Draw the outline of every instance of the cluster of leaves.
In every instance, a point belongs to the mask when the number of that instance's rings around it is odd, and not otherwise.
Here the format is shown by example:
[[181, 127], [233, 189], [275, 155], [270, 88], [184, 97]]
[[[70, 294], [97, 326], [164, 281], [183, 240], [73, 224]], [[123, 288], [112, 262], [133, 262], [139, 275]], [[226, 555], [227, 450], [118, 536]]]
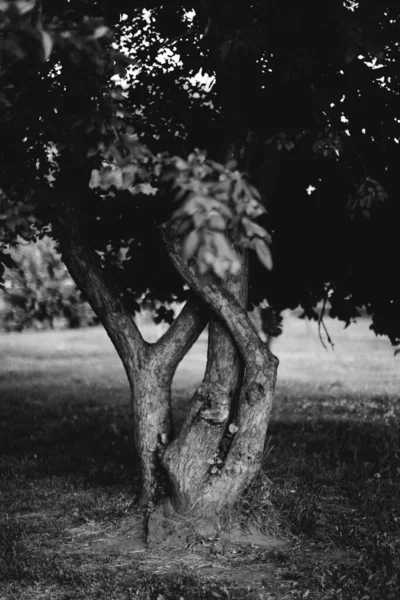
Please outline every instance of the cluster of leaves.
[[[268, 229], [274, 234], [274, 269], [267, 274], [259, 260], [250, 259], [250, 304], [259, 304], [267, 295], [269, 304], [288, 309], [300, 305], [309, 315], [323, 297], [327, 284], [336, 291], [332, 299], [336, 315], [347, 321], [359, 305], [373, 313], [376, 332], [393, 332], [400, 299], [389, 261], [395, 252], [399, 210], [397, 200], [400, 127], [397, 116], [399, 40], [398, 7], [375, 3], [330, 2], [328, 7], [315, 0], [300, 6], [293, 0], [272, 0], [268, 3], [221, 2], [221, 10], [213, 11], [211, 3], [125, 2], [43, 2], [43, 14], [34, 0], [0, 1], [2, 37], [1, 158], [2, 190], [22, 203], [32, 204], [25, 191], [37, 192], [46, 168], [43, 145], [49, 143], [70, 150], [69, 159], [79, 157], [90, 171], [98, 159], [99, 139], [107, 137], [109, 124], [120, 125], [122, 135], [130, 123], [154, 156], [166, 151], [173, 157], [190, 155], [194, 148], [205, 148], [212, 161], [222, 161], [231, 131], [251, 129], [253, 137], [246, 145], [246, 168], [268, 207]], [[160, 231], [160, 213], [175, 210], [167, 205], [180, 190], [153, 173], [138, 174], [137, 166], [127, 163], [122, 170], [113, 170], [115, 200], [90, 204], [87, 217], [99, 248], [104, 249], [110, 239], [116, 254], [122, 241], [130, 247], [124, 265], [125, 281], [135, 281], [137, 296], [146, 293], [161, 300], [183, 299], [182, 284], [163, 261]], [[204, 268], [211, 255], [201, 250], [210, 242], [209, 249], [224, 256], [222, 245], [248, 226], [245, 213], [238, 223], [234, 205], [228, 204], [234, 219], [199, 207], [194, 214], [205, 223], [198, 229], [191, 214], [179, 217], [185, 254]], [[18, 234], [30, 235], [29, 221], [14, 225], [23, 212], [19, 205], [10, 217], [9, 239]], [[253, 233], [252, 245], [269, 263], [269, 237]], [[205, 90], [195, 78], [199, 71], [217, 83]], [[144, 196], [141, 176], [157, 189], [155, 196]], [[183, 179], [194, 171], [186, 158], [187, 169], [168, 168]], [[130, 179], [136, 191], [130, 206], [126, 199]], [[123, 88], [115, 88], [113, 75], [125, 76]], [[209, 187], [222, 184], [215, 172], [207, 181]], [[182, 207], [196, 191], [192, 189], [179, 202]], [[171, 191], [163, 206], [156, 197]], [[229, 263], [214, 261], [221, 273]], [[144, 261], [152, 265], [146, 274], [141, 266]], [[131, 59], [136, 61], [134, 69], [124, 69]], [[231, 192], [238, 187], [231, 172]], [[103, 157], [111, 145], [104, 139]], [[66, 159], [59, 173], [66, 179], [65, 169]], [[132, 59], [116, 55], [117, 48]], [[194, 8], [195, 14], [188, 18], [188, 8]], [[37, 219], [37, 205], [30, 212]], [[1, 219], [4, 232], [8, 219]], [[35, 27], [36, 34], [23, 33]], [[219, 232], [222, 216], [225, 229]], [[398, 326], [392, 339], [398, 339]]]
[[335, 132], [331, 131], [328, 128], [321, 137], [317, 140], [313, 146], [313, 149], [316, 154], [320, 154], [326, 158], [331, 158], [338, 157], [343, 149], [343, 145], [342, 143], [341, 136]]
[[35, 235], [34, 227], [38, 225], [38, 220], [32, 213], [33, 205], [22, 200], [15, 200], [10, 198], [0, 190], [0, 245], [4, 245], [11, 239], [18, 235], [27, 240], [33, 240]]
[[56, 178], [54, 154], [79, 150], [77, 157], [86, 156], [86, 147], [98, 139], [104, 129], [104, 120], [117, 109], [110, 90], [104, 90], [101, 85], [114, 74], [121, 74], [130, 60], [112, 48], [112, 32], [101, 17], [82, 16], [79, 20], [69, 20], [67, 7], [55, 14], [44, 14], [40, 0], [0, 0], [0, 118], [2, 123], [0, 172], [1, 176], [0, 205], [0, 244], [3, 249], [18, 238], [30, 241], [34, 238], [33, 226], [37, 228], [48, 225], [49, 219], [43, 199], [48, 187]]
[[283, 329], [283, 318], [279, 310], [271, 306], [267, 306], [261, 305], [260, 310], [261, 328], [267, 339], [279, 337], [282, 333]]
[[[95, 70], [102, 72], [108, 67], [109, 59], [105, 50], [104, 41], [109, 42], [113, 36], [111, 29], [104, 25], [103, 19], [94, 17], [84, 17], [80, 23], [64, 22], [56, 16], [49, 20], [44, 20], [41, 3], [37, 0], [0, 0], [0, 30], [2, 34], [0, 45], [0, 56], [3, 65], [30, 58], [33, 62], [47, 61], [55, 50], [68, 53], [72, 64], [77, 65], [81, 63], [84, 56], [89, 60]], [[112, 57], [117, 58], [115, 52]]]
[[90, 307], [82, 298], [63, 263], [54, 243], [50, 238], [46, 236], [34, 243], [22, 244], [12, 250], [8, 262], [10, 268], [6, 270], [4, 278], [5, 282], [1, 296], [4, 306], [1, 312], [0, 324], [5, 331], [20, 331], [33, 328], [51, 328], [56, 325], [73, 327], [72, 328], [96, 324], [96, 318]]
[[361, 213], [364, 217], [369, 218], [371, 217], [371, 211], [373, 211], [376, 206], [385, 201], [389, 196], [380, 183], [367, 176], [363, 181], [356, 186], [355, 192], [349, 199], [347, 206], [350, 216], [354, 218]]
[[234, 248], [235, 243], [254, 250], [262, 264], [268, 269], [273, 268], [270, 249], [271, 235], [255, 220], [265, 212], [259, 193], [233, 165], [224, 166], [207, 158], [204, 152], [196, 150], [185, 160], [179, 157], [171, 157], [166, 154], [153, 155], [150, 150], [141, 144], [133, 131], [119, 134], [120, 144], [113, 144], [104, 151], [104, 158], [107, 162], [102, 168], [93, 170], [90, 187], [105, 190], [126, 190], [135, 195], [147, 184], [150, 190], [172, 196], [179, 207], [172, 213], [172, 219], [177, 225], [176, 231], [180, 240], [182, 256], [185, 261], [193, 260], [200, 275], [212, 272], [222, 279], [228, 274], [236, 275], [241, 267]]
[[3, 65], [6, 60], [13, 62], [26, 58], [29, 54], [43, 60], [48, 60], [53, 48], [53, 41], [48, 31], [43, 28], [42, 17], [39, 3], [35, 0], [2, 0], [0, 3], [0, 30], [2, 34], [0, 45], [0, 54]]

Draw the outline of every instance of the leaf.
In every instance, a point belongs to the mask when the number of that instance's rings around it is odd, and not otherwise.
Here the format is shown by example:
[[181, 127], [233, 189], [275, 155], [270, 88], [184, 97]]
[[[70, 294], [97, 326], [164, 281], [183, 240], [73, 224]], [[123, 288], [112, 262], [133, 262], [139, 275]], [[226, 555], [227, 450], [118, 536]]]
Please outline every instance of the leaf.
[[388, 194], [385, 191], [381, 190], [383, 191], [378, 191], [377, 195], [377, 199], [382, 202], [386, 200], [388, 198]]
[[46, 31], [42, 30], [41, 33], [42, 33], [42, 37], [43, 51], [44, 59], [46, 62], [49, 58], [51, 54], [53, 47], [53, 40], [50, 34]]
[[97, 27], [91, 37], [91, 39], [98, 39], [107, 35], [110, 33], [110, 29], [106, 26], [102, 25], [104, 26]]
[[262, 197], [258, 189], [251, 185], [249, 185], [249, 190], [254, 198], [258, 201], [262, 201]]
[[91, 188], [95, 188], [100, 186], [100, 174], [98, 170], [96, 169], [92, 170], [89, 186]]
[[197, 230], [192, 230], [184, 240], [182, 244], [182, 249], [181, 253], [183, 260], [188, 261], [193, 257], [197, 250], [200, 244], [200, 236]]
[[[16, 0], [13, 4], [15, 5], [18, 11], [21, 15], [33, 10], [33, 9], [37, 3], [37, 0]], [[10, 1], [8, 4], [10, 5]]]
[[117, 187], [115, 188], [120, 189], [124, 187], [123, 182], [122, 170], [120, 169], [116, 169], [106, 174], [103, 180], [103, 186], [106, 186], [105, 189], [112, 186]]
[[230, 433], [235, 434], [239, 429], [235, 424], [231, 423], [228, 428], [230, 432]]
[[229, 260], [230, 262], [236, 259], [236, 254], [233, 249], [229, 244], [227, 239], [224, 233], [218, 232], [210, 232], [211, 236], [212, 236], [213, 244], [218, 256], [222, 257]]
[[286, 150], [290, 151], [291, 150], [295, 147], [295, 144], [291, 141], [290, 140], [283, 143], [283, 144]]
[[217, 256], [218, 257], [215, 257], [211, 266], [212, 266], [212, 270], [214, 271], [215, 275], [221, 279], [224, 279], [229, 271], [230, 271], [230, 261], [224, 260], [224, 259]]
[[203, 226], [206, 219], [206, 215], [204, 213], [200, 213], [198, 212], [194, 214], [192, 218], [193, 219], [193, 223], [196, 229], [197, 229]]
[[99, 149], [96, 147], [91, 147], [93, 148], [89, 148], [87, 152], [87, 157], [90, 158], [97, 155], [99, 153]]
[[178, 170], [183, 171], [187, 169], [188, 168], [188, 164], [182, 159], [178, 157], [179, 158], [175, 158], [175, 166]]
[[178, 234], [181, 235], [182, 235], [192, 227], [192, 223], [190, 219], [188, 218], [184, 218], [186, 219], [182, 219], [180, 224], [179, 225], [178, 230]]
[[208, 248], [206, 247], [202, 247], [200, 248], [201, 260], [204, 264], [209, 266], [214, 264], [216, 258], [215, 254]]
[[154, 174], [156, 178], [160, 177], [162, 173], [162, 165], [161, 163], [157, 163], [154, 167]]
[[173, 213], [172, 218], [173, 220], [178, 218], [182, 218], [195, 215], [198, 211], [198, 205], [196, 197], [190, 197], [182, 206]]
[[247, 217], [243, 217], [241, 222], [245, 230], [246, 234], [249, 238], [256, 236], [265, 239], [270, 242], [270, 237], [266, 230], [262, 227], [253, 221], [252, 221]]
[[264, 241], [259, 238], [255, 240], [254, 246], [255, 250], [260, 261], [268, 270], [271, 270], [273, 266], [272, 257], [270, 250]]
[[210, 217], [208, 221], [208, 224], [210, 228], [215, 230], [218, 231], [224, 231], [226, 228], [226, 223], [223, 217], [219, 213], [215, 212]]
[[122, 169], [123, 179], [123, 185], [127, 188], [132, 187], [136, 178], [137, 173], [137, 169], [136, 165], [131, 164], [126, 166]]

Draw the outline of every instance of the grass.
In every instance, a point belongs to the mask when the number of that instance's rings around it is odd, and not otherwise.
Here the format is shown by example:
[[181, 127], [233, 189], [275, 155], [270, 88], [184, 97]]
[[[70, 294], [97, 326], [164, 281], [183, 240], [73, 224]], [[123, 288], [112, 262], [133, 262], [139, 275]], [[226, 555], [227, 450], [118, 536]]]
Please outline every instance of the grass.
[[[281, 600], [287, 599], [334, 600], [399, 600], [400, 582], [400, 368], [387, 341], [373, 337], [365, 321], [345, 331], [335, 322], [327, 322], [336, 346], [335, 352], [323, 350], [314, 325], [286, 316], [285, 333], [273, 347], [281, 362], [264, 469], [241, 503], [241, 512], [265, 524], [271, 514], [278, 515], [288, 543], [280, 547], [233, 547], [218, 541], [205, 545], [200, 556], [194, 555], [188, 545], [186, 555], [145, 557], [132, 546], [112, 543], [121, 527], [135, 513], [138, 488], [137, 462], [133, 452], [128, 388], [122, 367], [107, 337], [101, 329], [77, 331], [1, 335], [0, 342], [0, 600], [77, 599], [126, 600], [193, 600], [215, 598]], [[178, 369], [173, 385], [175, 418], [180, 423], [190, 394], [203, 376], [206, 342], [204, 336]]]

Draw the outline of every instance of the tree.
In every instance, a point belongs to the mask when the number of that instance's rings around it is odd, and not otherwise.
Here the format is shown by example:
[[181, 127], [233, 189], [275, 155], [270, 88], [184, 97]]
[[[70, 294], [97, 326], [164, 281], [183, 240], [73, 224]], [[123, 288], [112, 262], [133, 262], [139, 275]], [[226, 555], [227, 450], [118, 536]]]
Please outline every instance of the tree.
[[[261, 465], [278, 362], [258, 336], [245, 309], [266, 299], [276, 311], [301, 305], [307, 317], [316, 318], [316, 303], [329, 297], [332, 313], [349, 323], [361, 305], [373, 313], [375, 330], [399, 341], [399, 296], [387, 260], [395, 250], [397, 167], [398, 15], [396, 8], [336, 1], [323, 6], [315, 0], [300, 6], [291, 0], [247, 3], [239, 1], [207, 2], [68, 2], [57, 4], [27, 0], [3, 2], [2, 70], [1, 159], [4, 245], [21, 235], [28, 239], [38, 229], [51, 227], [68, 269], [106, 329], [124, 365], [131, 388], [136, 443], [142, 468], [142, 505], [147, 515], [160, 498], [173, 512], [200, 518], [219, 517], [236, 502]], [[181, 431], [175, 436], [171, 428], [170, 387], [177, 365], [209, 321], [208, 359], [204, 380], [194, 395]], [[188, 300], [182, 312], [156, 344], [146, 344], [131, 317], [142, 301]], [[200, 69], [216, 79], [211, 92], [188, 82]], [[126, 88], [111, 79], [117, 75], [126, 77]], [[389, 307], [392, 321], [381, 321]], [[273, 270], [270, 247], [270, 231], [273, 237]], [[375, 57], [379, 70], [367, 65]]]
[[55, 324], [67, 325], [72, 328], [88, 326], [96, 323], [95, 316], [90, 307], [82, 298], [55, 248], [54, 240], [46, 236], [34, 244], [20, 244], [11, 251], [11, 257], [15, 264], [14, 268], [8, 270], [4, 275], [5, 285], [1, 297], [4, 303], [4, 308], [1, 312], [1, 326], [7, 331], [20, 331], [31, 328], [53, 328]]

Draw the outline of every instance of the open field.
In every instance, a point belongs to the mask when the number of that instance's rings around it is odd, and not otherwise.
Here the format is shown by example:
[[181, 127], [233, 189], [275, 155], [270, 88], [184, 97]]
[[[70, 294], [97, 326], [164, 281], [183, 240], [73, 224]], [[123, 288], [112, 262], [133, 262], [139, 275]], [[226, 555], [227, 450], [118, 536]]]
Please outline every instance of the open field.
[[[400, 588], [400, 355], [396, 359], [388, 341], [373, 337], [365, 320], [345, 331], [339, 323], [326, 320], [336, 351], [322, 349], [315, 326], [287, 315], [284, 332], [272, 348], [280, 359], [279, 378], [268, 443], [269, 450], [263, 473], [242, 504], [244, 513], [268, 515], [268, 511], [279, 515], [281, 530], [270, 532], [286, 541], [285, 545], [267, 548], [246, 547], [235, 550], [212, 544], [197, 558], [187, 549], [185, 562], [145, 557], [142, 553], [107, 545], [96, 551], [101, 540], [111, 540], [119, 525], [135, 511], [138, 476], [131, 444], [129, 392], [122, 366], [105, 333], [99, 328], [76, 331], [0, 335], [0, 599], [24, 599], [185, 600], [214, 598], [282, 600], [292, 598], [316, 600], [399, 600]], [[205, 364], [206, 336], [202, 337], [179, 367], [173, 386], [175, 421], [180, 425], [188, 399], [201, 379]]]

